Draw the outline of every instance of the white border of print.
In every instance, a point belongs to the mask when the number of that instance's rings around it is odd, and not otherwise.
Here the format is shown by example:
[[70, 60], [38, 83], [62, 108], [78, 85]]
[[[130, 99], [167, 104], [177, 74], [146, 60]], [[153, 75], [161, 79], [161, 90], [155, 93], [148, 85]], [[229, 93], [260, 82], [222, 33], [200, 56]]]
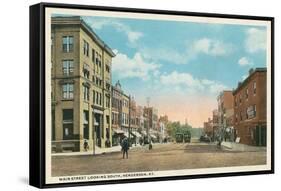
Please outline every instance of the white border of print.
[[46, 52], [45, 63], [45, 74], [46, 98], [45, 102], [46, 120], [45, 128], [46, 136], [45, 149], [46, 159], [45, 157], [46, 165], [45, 167], [46, 171], [46, 184], [81, 182], [87, 182], [107, 180], [128, 179], [144, 178], [188, 175], [211, 174], [237, 172], [254, 171], [271, 170], [271, 128], [267, 128], [267, 164], [265, 165], [233, 167], [210, 168], [198, 169], [171, 170], [167, 171], [140, 172], [132, 173], [125, 173], [96, 175], [67, 176], [57, 177], [51, 177], [51, 128], [46, 128], [51, 126], [51, 65], [51, 43], [51, 14], [65, 14], [85, 16], [102, 16], [118, 18], [132, 18], [137, 19], [160, 20], [181, 21], [202, 23], [223, 24], [241, 25], [260, 26], [265, 26], [267, 29], [267, 84], [267, 127], [271, 127], [271, 52], [271, 21], [264, 21], [241, 19], [218, 18], [174, 15], [156, 14], [149, 14], [130, 12], [130, 13], [110, 11], [84, 10], [57, 8], [46, 8], [45, 15], [45, 48]]

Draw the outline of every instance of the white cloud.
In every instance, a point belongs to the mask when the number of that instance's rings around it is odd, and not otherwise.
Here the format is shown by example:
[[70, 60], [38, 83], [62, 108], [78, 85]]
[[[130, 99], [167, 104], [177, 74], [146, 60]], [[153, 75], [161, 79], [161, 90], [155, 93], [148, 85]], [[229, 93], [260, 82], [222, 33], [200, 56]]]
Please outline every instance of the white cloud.
[[252, 53], [253, 53], [267, 49], [266, 48], [266, 30], [259, 29], [255, 28], [251, 28], [247, 30], [246, 33], [245, 48], [247, 52]]
[[176, 50], [165, 48], [149, 48], [145, 47], [147, 48], [142, 48], [140, 51], [142, 54], [146, 59], [150, 59], [156, 61], [167, 61], [171, 63], [178, 64], [183, 64], [187, 63], [188, 59], [188, 55], [183, 53], [177, 52]]
[[183, 85], [185, 86], [194, 88], [198, 89], [202, 89], [203, 87], [199, 80], [194, 78], [191, 74], [187, 73], [179, 73], [176, 71], [173, 72], [167, 75], [161, 75], [160, 78], [160, 82], [165, 85]]
[[148, 48], [146, 47], [141, 49], [140, 51], [145, 58], [150, 59], [156, 61], [167, 61], [171, 63], [178, 64], [186, 64], [191, 60], [196, 58], [200, 54], [206, 54], [212, 56], [224, 56], [230, 54], [233, 50], [233, 45], [216, 40], [207, 38], [203, 38], [198, 40], [197, 40], [190, 43], [191, 44], [186, 44], [186, 46], [180, 51], [178, 51], [174, 49], [164, 47], [152, 48]]
[[242, 57], [238, 60], [238, 64], [241, 66], [248, 66], [253, 65], [253, 62], [246, 57]]
[[216, 56], [222, 56], [226, 55], [231, 52], [232, 48], [232, 45], [230, 44], [225, 43], [221, 41], [207, 38], [203, 38], [193, 42], [192, 48], [195, 54], [202, 53], [209, 55]]
[[143, 36], [143, 33], [141, 32], [132, 30], [129, 26], [124, 24], [124, 23], [111, 19], [97, 19], [99, 20], [95, 20], [89, 21], [88, 19], [88, 23], [92, 23], [91, 24], [90, 26], [94, 29], [100, 30], [101, 29], [104, 27], [109, 26], [113, 27], [119, 32], [125, 33], [126, 37], [127, 35], [128, 40], [130, 43], [134, 43], [138, 40]]
[[121, 79], [124, 78], [139, 78], [145, 80], [149, 79], [151, 75], [160, 75], [156, 72], [159, 71], [156, 69], [160, 68], [160, 65], [152, 62], [146, 62], [141, 54], [137, 52], [132, 58], [130, 58], [125, 54], [120, 53], [115, 50], [115, 52], [117, 52], [116, 57], [114, 57], [112, 63], [112, 67], [113, 73], [117, 75], [117, 77]]
[[143, 36], [144, 35], [140, 32], [130, 31], [130, 30], [126, 32], [128, 37], [128, 40], [132, 43], [136, 42], [137, 40]]
[[223, 90], [229, 89], [225, 85], [219, 82], [206, 79], [201, 79], [193, 77], [191, 74], [187, 73], [180, 73], [176, 71], [171, 72], [173, 73], [168, 74], [164, 74], [160, 76], [160, 82], [164, 85], [174, 87], [181, 87], [181, 90], [186, 90], [189, 92], [205, 92], [217, 95], [217, 94]]

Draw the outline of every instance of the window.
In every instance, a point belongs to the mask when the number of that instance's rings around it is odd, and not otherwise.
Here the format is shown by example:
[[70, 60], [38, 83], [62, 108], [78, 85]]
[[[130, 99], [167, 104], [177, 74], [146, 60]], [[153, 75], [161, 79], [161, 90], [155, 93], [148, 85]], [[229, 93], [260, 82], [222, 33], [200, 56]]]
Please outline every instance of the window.
[[239, 99], [239, 103], [243, 102], [242, 101], [242, 94], [240, 94]]
[[106, 70], [109, 74], [110, 72], [110, 68], [107, 64], [106, 66]]
[[63, 84], [63, 98], [66, 99], [73, 99], [73, 84], [69, 83], [65, 83], [67, 84]]
[[83, 86], [83, 94], [84, 100], [89, 101], [89, 87], [84, 85]]
[[100, 96], [99, 105], [102, 105], [102, 94], [100, 92]]
[[63, 75], [68, 75], [66, 76], [73, 74], [73, 60], [63, 60]]
[[90, 73], [88, 70], [84, 69], [83, 72], [83, 76], [88, 79], [89, 79]]
[[238, 114], [236, 114], [235, 117], [235, 121], [238, 122]]
[[236, 108], [237, 105], [237, 97], [234, 98], [234, 104]]
[[111, 85], [108, 83], [106, 83], [106, 88], [109, 92], [110, 90]]
[[98, 68], [99, 58], [98, 59], [99, 56], [97, 51], [95, 54], [95, 63], [96, 67], [95, 65], [96, 71], [98, 74], [99, 72], [99, 66]]
[[247, 87], [246, 91], [245, 96], [248, 101], [248, 94], [249, 96], [248, 92], [249, 94], [248, 89]]
[[240, 112], [240, 121], [244, 120], [243, 119], [243, 114], [241, 110]]
[[110, 120], [109, 119], [109, 115], [106, 115], [106, 123], [109, 124]]
[[83, 116], [83, 138], [85, 139], [89, 139], [89, 112], [85, 110], [84, 109]]
[[96, 50], [92, 49], [92, 62], [95, 63], [95, 51]]
[[256, 82], [254, 82], [253, 85], [253, 90], [255, 96], [256, 93]]
[[64, 109], [62, 110], [63, 114], [63, 122], [62, 120], [63, 126], [63, 139], [66, 140], [73, 139], [73, 109]]
[[106, 107], [109, 108], [110, 106], [110, 98], [108, 97], [106, 97]]
[[256, 105], [252, 106], [254, 107], [253, 111], [254, 109], [254, 117], [256, 117], [256, 114], [257, 110], [256, 109]]
[[83, 51], [84, 55], [89, 56], [89, 43], [84, 40]]
[[72, 52], [73, 50], [73, 36], [63, 36], [63, 52]]

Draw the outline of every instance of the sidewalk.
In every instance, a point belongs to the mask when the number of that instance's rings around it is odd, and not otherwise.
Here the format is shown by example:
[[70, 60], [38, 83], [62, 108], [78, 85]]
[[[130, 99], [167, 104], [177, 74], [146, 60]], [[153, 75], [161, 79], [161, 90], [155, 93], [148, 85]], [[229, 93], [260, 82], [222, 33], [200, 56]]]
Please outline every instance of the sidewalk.
[[249, 152], [255, 152], [266, 151], [266, 147], [258, 146], [252, 146], [239, 143], [231, 142], [222, 142], [222, 144], [221, 144], [224, 148], [224, 149], [232, 151], [236, 151]]
[[[96, 146], [95, 148], [95, 152], [94, 154], [92, 150], [90, 151], [74, 152], [69, 152], [55, 153], [50, 154], [53, 156], [74, 156], [89, 155], [93, 155], [93, 154], [97, 155], [104, 154], [108, 153], [121, 152], [121, 147], [119, 144], [118, 146], [114, 146], [109, 148], [100, 148]], [[130, 149], [138, 148], [142, 147], [139, 145], [133, 145]]]

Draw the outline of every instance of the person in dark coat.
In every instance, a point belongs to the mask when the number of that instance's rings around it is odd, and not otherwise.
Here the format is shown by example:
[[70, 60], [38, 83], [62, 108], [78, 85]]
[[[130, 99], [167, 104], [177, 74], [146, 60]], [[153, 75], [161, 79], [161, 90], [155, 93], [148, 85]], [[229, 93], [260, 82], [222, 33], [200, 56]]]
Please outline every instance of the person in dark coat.
[[126, 158], [128, 158], [129, 143], [127, 138], [126, 137], [122, 140], [122, 144], [121, 147], [122, 145], [123, 159], [125, 158], [125, 154], [126, 154]]

